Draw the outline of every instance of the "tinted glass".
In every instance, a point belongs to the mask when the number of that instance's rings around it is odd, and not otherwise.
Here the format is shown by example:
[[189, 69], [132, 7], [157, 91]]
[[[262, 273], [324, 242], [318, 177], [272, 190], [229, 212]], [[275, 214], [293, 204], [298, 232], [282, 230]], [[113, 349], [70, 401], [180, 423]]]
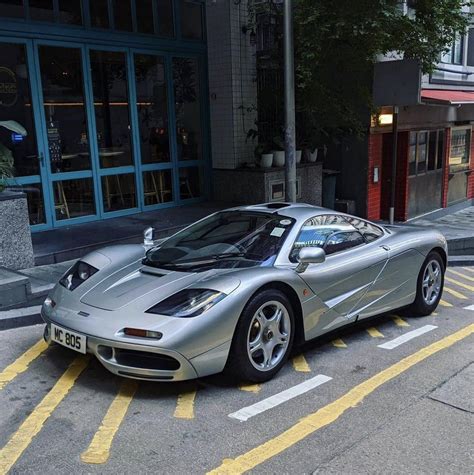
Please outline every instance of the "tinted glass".
[[145, 205], [153, 205], [173, 201], [172, 182], [172, 174], [171, 170], [157, 170], [143, 173], [143, 184]]
[[54, 202], [56, 219], [61, 220], [70, 219], [95, 214], [95, 204], [92, 178], [69, 180], [54, 182]]
[[175, 100], [175, 106], [177, 133], [177, 138], [178, 160], [198, 160], [202, 158], [202, 142], [201, 119], [199, 78], [199, 72], [197, 60], [190, 58], [173, 58], [173, 73]]
[[436, 168], [440, 170], [443, 166], [444, 158], [444, 145], [445, 147], [444, 140], [444, 130], [439, 130], [438, 133], [438, 138], [437, 159], [437, 164]]
[[384, 235], [382, 229], [366, 221], [362, 220], [358, 218], [347, 217], [347, 219], [354, 228], [358, 230], [367, 242], [372, 242]]
[[130, 0], [113, 0], [114, 10], [114, 23], [115, 29], [119, 30], [128, 31], [132, 31], [132, 12]]
[[0, 17], [6, 17], [23, 18], [25, 14], [23, 4], [23, 0], [0, 0]]
[[55, 173], [90, 169], [90, 152], [84, 98], [81, 50], [73, 48], [65, 48], [46, 46], [40, 46], [39, 50], [41, 75], [48, 142], [49, 156], [52, 172]]
[[202, 4], [191, 0], [181, 0], [180, 8], [181, 18], [181, 33], [184, 38], [193, 39], [202, 39], [203, 35], [202, 26]]
[[464, 168], [468, 166], [470, 155], [471, 133], [471, 128], [465, 129], [458, 129], [452, 130], [451, 137], [451, 145], [449, 161], [451, 168]]
[[417, 133], [415, 132], [410, 132], [409, 154], [409, 175], [411, 176], [416, 175], [416, 162], [417, 140]]
[[163, 36], [174, 36], [174, 22], [172, 0], [157, 0], [158, 19], [158, 33]]
[[47, 21], [53, 21], [54, 19], [53, 4], [53, 0], [29, 0], [29, 15], [32, 20]]
[[135, 59], [135, 67], [137, 102], [137, 108], [140, 131], [141, 158], [143, 163], [170, 162], [168, 110], [166, 82], [164, 60], [159, 56], [136, 54]]
[[124, 209], [135, 208], [137, 205], [136, 197], [135, 176], [134, 174], [122, 174], [118, 175], [102, 176], [102, 189], [104, 209], [107, 212], [115, 211]]
[[328, 255], [347, 250], [351, 248], [359, 246], [365, 243], [363, 238], [360, 233], [356, 232], [339, 232], [329, 237], [324, 247], [325, 252]]
[[179, 173], [180, 197], [182, 199], [188, 199], [200, 197], [202, 193], [201, 187], [202, 181], [201, 169], [196, 167], [192, 168], [180, 168]]
[[130, 121], [125, 54], [120, 52], [96, 51], [91, 51], [90, 56], [97, 134], [100, 162], [101, 168], [107, 168], [130, 165], [132, 164], [131, 142], [130, 135]]
[[81, 0], [59, 0], [59, 19], [61, 23], [69, 24], [82, 25], [82, 9]]
[[437, 132], [432, 130], [429, 134], [428, 158], [427, 170], [430, 171], [434, 170], [436, 166], [437, 138]]
[[137, 27], [138, 31], [142, 33], [154, 33], [154, 25], [153, 4], [152, 0], [135, 0], [136, 5]]
[[108, 0], [93, 0], [89, 2], [90, 7], [90, 11], [91, 25], [94, 27], [105, 28], [109, 28]]
[[417, 174], [426, 173], [427, 151], [427, 136], [428, 136], [427, 132], [420, 132], [418, 135], [418, 145], [417, 168]]

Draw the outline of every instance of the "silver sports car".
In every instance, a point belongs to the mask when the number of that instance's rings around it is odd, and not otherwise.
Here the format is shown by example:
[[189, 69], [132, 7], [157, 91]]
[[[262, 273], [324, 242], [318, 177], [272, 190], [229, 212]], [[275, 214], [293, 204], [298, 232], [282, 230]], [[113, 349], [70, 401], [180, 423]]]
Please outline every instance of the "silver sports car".
[[434, 311], [441, 297], [447, 260], [446, 239], [437, 231], [406, 226], [380, 226], [356, 217], [304, 204], [271, 203], [230, 209], [210, 215], [161, 242], [153, 241], [151, 229], [147, 230], [144, 245], [119, 245], [92, 252], [72, 266], [47, 298], [42, 308], [42, 317], [46, 323], [45, 338], [82, 353], [93, 353], [108, 370], [123, 377], [162, 381], [186, 380], [226, 371], [241, 379], [257, 382], [268, 380], [276, 374], [284, 364], [293, 346], [352, 322], [408, 306], [412, 315], [427, 315]]

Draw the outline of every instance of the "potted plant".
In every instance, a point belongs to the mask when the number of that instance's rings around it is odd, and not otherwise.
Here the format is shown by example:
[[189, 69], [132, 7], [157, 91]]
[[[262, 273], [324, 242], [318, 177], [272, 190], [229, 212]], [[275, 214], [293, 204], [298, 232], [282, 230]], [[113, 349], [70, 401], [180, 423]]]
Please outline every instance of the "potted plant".
[[[0, 192], [3, 192], [6, 186], [6, 181], [14, 176], [14, 161], [12, 153], [7, 147], [0, 143]], [[3, 127], [15, 133], [16, 133], [26, 137], [27, 133], [23, 126], [18, 123], [14, 121], [0, 121], [0, 127]]]
[[246, 140], [252, 139], [253, 141], [258, 140], [260, 141], [256, 146], [254, 150], [254, 154], [257, 161], [262, 168], [268, 168], [272, 166], [273, 162], [273, 154], [270, 146], [267, 142], [263, 141], [261, 135], [257, 129], [251, 129], [247, 132], [247, 136]]
[[273, 138], [273, 143], [276, 147], [276, 148], [273, 152], [273, 162], [275, 167], [283, 167], [285, 164], [285, 150], [284, 141], [281, 136], [277, 136]]

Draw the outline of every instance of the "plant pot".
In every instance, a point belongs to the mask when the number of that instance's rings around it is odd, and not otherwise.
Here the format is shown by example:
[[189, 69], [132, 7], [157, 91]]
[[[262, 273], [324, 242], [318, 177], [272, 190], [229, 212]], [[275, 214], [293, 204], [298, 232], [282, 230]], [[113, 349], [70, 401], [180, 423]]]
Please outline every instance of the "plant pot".
[[318, 149], [315, 149], [312, 153], [309, 149], [308, 152], [308, 161], [311, 162], [315, 162], [317, 161], [318, 153]]
[[285, 164], [285, 151], [274, 151], [273, 154], [273, 165], [276, 167], [283, 167]]
[[301, 163], [302, 155], [302, 150], [296, 150], [296, 163]]
[[262, 154], [261, 156], [260, 163], [260, 167], [265, 168], [267, 168], [272, 167], [273, 161], [273, 155], [272, 153], [268, 153], [266, 154]]

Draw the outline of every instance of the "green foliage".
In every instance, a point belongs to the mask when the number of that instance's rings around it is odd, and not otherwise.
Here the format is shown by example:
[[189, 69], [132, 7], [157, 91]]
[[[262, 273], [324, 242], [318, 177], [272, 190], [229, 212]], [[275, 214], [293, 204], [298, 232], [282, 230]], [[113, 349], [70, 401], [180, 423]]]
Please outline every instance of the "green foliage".
[[14, 171], [14, 160], [12, 154], [10, 150], [0, 143], [0, 193], [4, 190], [6, 183], [6, 179], [13, 177]]
[[316, 145], [329, 141], [336, 141], [348, 133], [360, 135], [366, 132], [369, 115], [372, 111], [371, 94], [373, 67], [378, 55], [394, 53], [398, 57], [415, 58], [419, 60], [423, 72], [430, 72], [439, 61], [440, 54], [452, 43], [456, 35], [465, 31], [469, 23], [469, 16], [460, 12], [467, 3], [463, 0], [417, 0], [415, 13], [410, 15], [403, 14], [400, 0], [296, 0], [295, 26], [298, 126], [304, 125], [306, 139]]

